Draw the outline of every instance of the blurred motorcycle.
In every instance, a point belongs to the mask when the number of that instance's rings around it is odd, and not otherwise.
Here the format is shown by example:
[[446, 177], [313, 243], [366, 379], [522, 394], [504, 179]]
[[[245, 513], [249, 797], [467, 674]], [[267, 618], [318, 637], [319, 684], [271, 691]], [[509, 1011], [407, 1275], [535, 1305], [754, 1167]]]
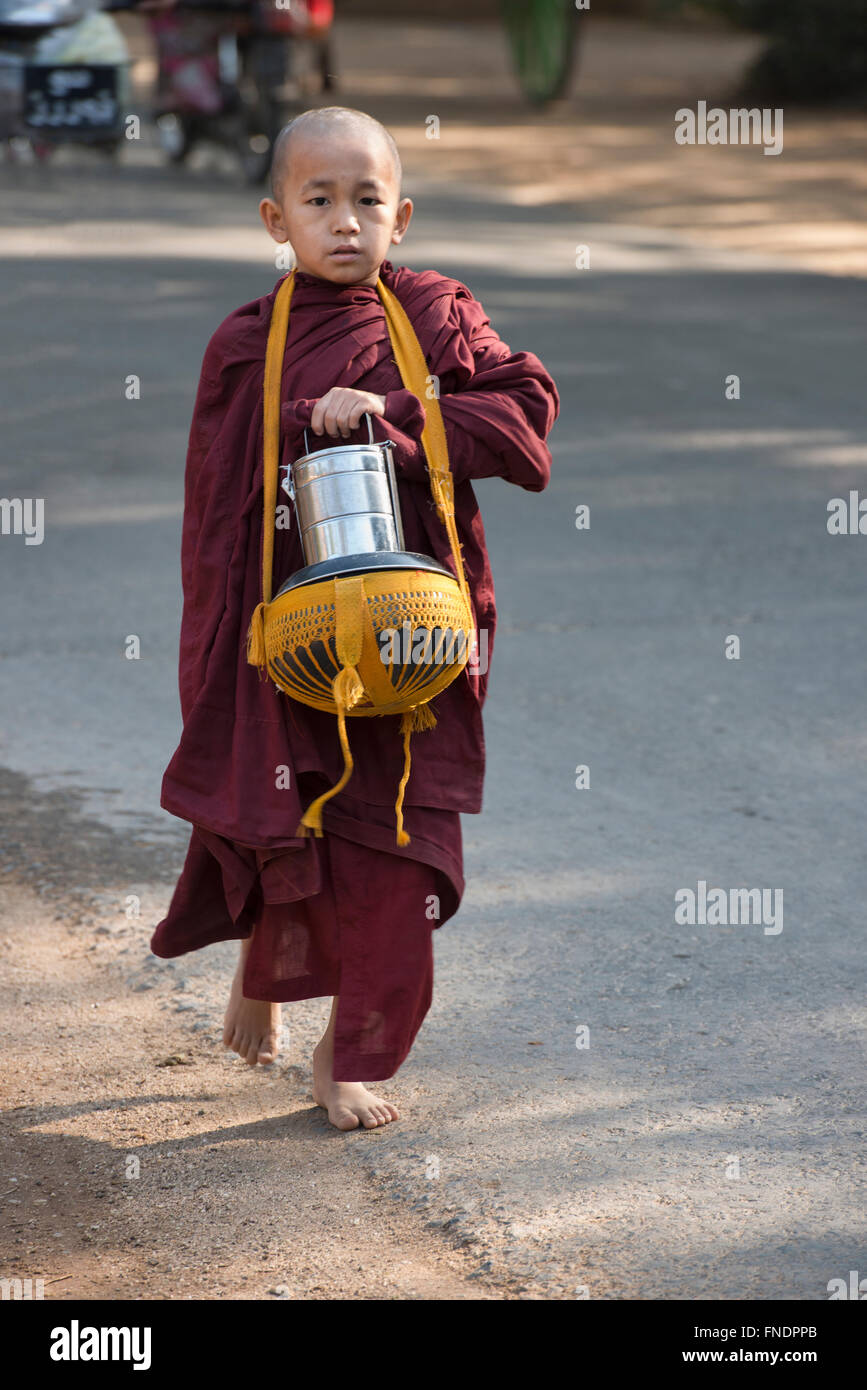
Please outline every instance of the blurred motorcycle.
[[271, 0], [181, 0], [148, 16], [157, 51], [158, 75], [155, 114], [160, 144], [171, 162], [182, 163], [199, 140], [214, 140], [238, 151], [246, 182], [260, 183], [268, 173], [274, 139], [288, 116], [291, 103], [286, 94], [294, 41], [301, 39], [315, 43], [322, 90], [333, 87], [333, 61], [329, 43], [334, 11], [333, 0], [292, 0], [291, 7], [280, 8]]
[[98, 0], [0, 0], [0, 138], [13, 158], [20, 147], [28, 145], [39, 160], [47, 159], [60, 142], [85, 143], [112, 154], [118, 149], [123, 133], [123, 118], [129, 102], [129, 50], [112, 17], [99, 11]]

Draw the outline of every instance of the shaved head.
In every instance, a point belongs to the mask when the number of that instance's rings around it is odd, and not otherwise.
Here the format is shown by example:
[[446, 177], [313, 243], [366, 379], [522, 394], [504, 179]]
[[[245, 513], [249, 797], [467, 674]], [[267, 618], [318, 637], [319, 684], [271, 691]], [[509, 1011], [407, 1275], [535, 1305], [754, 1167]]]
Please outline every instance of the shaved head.
[[337, 142], [349, 138], [361, 136], [372, 142], [379, 142], [387, 153], [393, 169], [396, 193], [399, 199], [402, 176], [402, 168], [397, 145], [390, 133], [378, 120], [366, 113], [352, 108], [336, 107], [312, 108], [296, 116], [281, 130], [274, 143], [271, 167], [271, 190], [276, 201], [280, 202], [292, 155], [292, 147], [302, 135], [317, 138], [330, 138]]
[[394, 139], [380, 122], [363, 111], [345, 107], [313, 108], [298, 115], [283, 128], [274, 143], [271, 170], [272, 196], [260, 200], [259, 212], [268, 233], [276, 243], [291, 246], [297, 271], [337, 284], [374, 286], [391, 247], [402, 242], [414, 210], [411, 199], [401, 196], [401, 162]]

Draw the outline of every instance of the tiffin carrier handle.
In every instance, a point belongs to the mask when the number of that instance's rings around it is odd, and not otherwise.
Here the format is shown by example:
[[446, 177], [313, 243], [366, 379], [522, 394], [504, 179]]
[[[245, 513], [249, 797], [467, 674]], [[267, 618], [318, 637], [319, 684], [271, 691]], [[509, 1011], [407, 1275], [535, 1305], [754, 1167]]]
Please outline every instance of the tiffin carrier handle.
[[[374, 439], [372, 423], [372, 419], [369, 412], [364, 412], [364, 418], [367, 420], [369, 436], [369, 444], [374, 444]], [[307, 427], [305, 427], [303, 432], [304, 438], [305, 456], [311, 452], [307, 435]]]

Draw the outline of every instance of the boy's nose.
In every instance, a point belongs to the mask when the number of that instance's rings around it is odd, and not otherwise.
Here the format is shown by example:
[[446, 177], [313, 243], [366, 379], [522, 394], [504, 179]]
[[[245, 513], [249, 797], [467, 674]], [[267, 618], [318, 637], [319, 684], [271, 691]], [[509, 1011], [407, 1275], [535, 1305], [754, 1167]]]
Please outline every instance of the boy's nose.
[[334, 227], [334, 232], [360, 231], [360, 224], [357, 216], [351, 208], [347, 208], [342, 210], [338, 209]]

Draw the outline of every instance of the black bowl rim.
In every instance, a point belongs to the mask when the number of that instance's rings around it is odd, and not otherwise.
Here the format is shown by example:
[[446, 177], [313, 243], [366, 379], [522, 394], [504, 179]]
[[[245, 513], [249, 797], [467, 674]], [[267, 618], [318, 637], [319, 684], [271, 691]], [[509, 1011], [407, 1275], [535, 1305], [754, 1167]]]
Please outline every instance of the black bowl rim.
[[304, 567], [288, 578], [277, 592], [275, 598], [294, 589], [327, 579], [359, 573], [403, 569], [422, 570], [454, 578], [452, 571], [443, 564], [429, 556], [414, 552], [379, 551], [332, 558]]

